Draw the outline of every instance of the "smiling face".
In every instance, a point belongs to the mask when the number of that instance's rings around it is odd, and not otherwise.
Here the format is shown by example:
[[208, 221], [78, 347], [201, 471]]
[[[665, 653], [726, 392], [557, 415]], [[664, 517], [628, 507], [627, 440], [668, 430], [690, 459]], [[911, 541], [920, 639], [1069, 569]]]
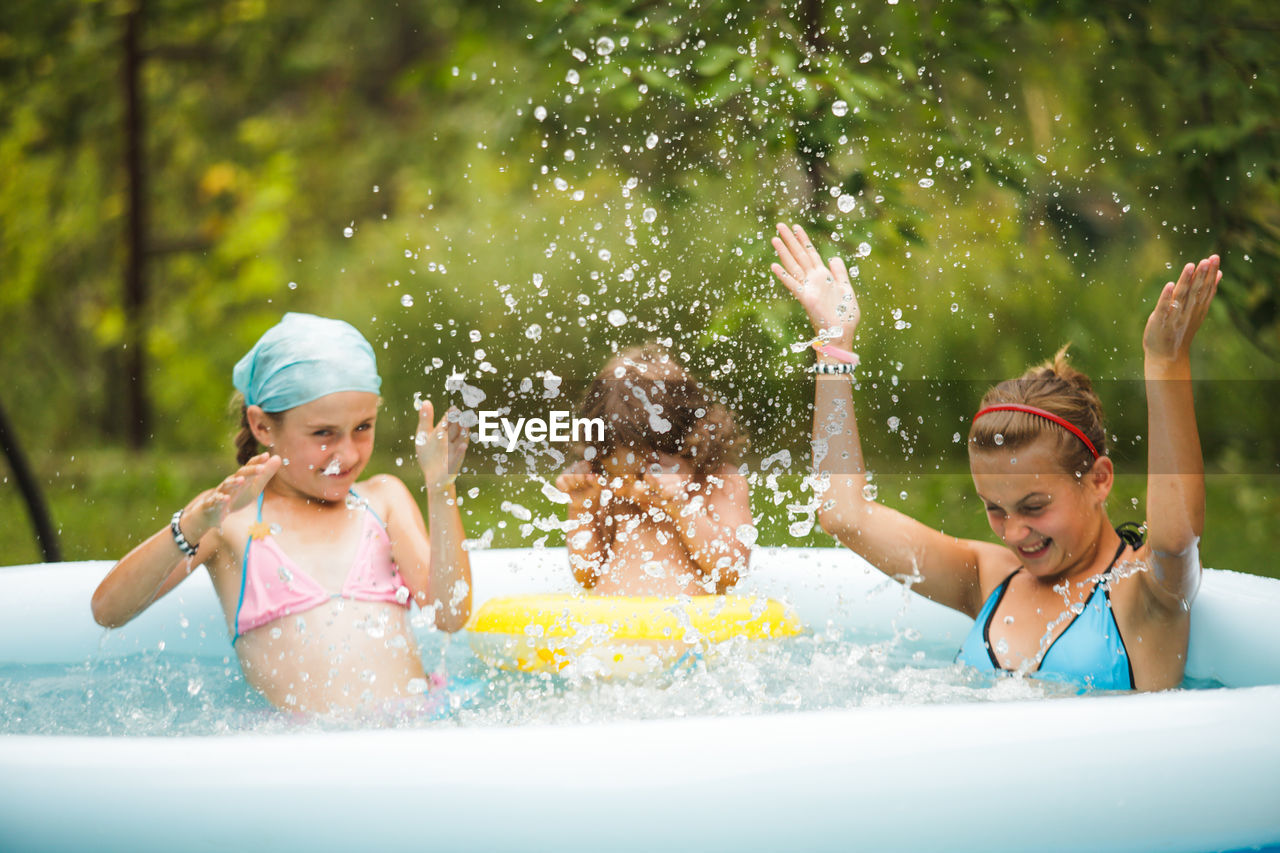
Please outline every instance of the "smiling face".
[[1113, 470], [1109, 459], [1102, 457], [1081, 479], [1062, 470], [1055, 442], [1047, 436], [1015, 451], [976, 450], [970, 454], [971, 470], [977, 493], [984, 502], [991, 529], [1016, 556], [1018, 560], [1035, 578], [1053, 581], [1081, 569], [1088, 569], [1096, 554], [1101, 532], [1109, 528], [1103, 504], [1113, 484]]
[[309, 499], [330, 502], [343, 500], [366, 466], [372, 452], [379, 401], [378, 395], [370, 392], [347, 391], [330, 394], [272, 417], [250, 406], [249, 417], [256, 438], [286, 461], [270, 484], [271, 488], [292, 493]]

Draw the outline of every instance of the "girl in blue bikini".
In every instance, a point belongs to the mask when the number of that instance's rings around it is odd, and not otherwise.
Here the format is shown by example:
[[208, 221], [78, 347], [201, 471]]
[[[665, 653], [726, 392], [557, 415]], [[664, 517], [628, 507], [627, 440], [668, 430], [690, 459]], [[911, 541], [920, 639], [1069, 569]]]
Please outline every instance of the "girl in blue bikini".
[[1087, 378], [1067, 365], [1063, 351], [1053, 361], [989, 390], [970, 426], [968, 447], [973, 481], [999, 545], [949, 536], [865, 497], [867, 481], [848, 376], [857, 362], [850, 350], [859, 319], [858, 304], [842, 261], [824, 262], [802, 229], [778, 225], [773, 272], [804, 307], [819, 337], [813, 445], [816, 471], [829, 484], [818, 516], [822, 527], [882, 571], [929, 598], [976, 618], [957, 659], [980, 670], [1020, 672], [1090, 688], [1156, 690], [1176, 687], [1183, 681], [1191, 610], [1201, 574], [1198, 546], [1205, 516], [1203, 466], [1191, 391], [1189, 349], [1221, 279], [1217, 255], [1185, 267], [1176, 282], [1164, 286], [1143, 335], [1149, 425], [1146, 541], [1134, 525], [1112, 526], [1104, 504], [1114, 482], [1099, 402]]
[[164, 528], [125, 556], [100, 584], [91, 601], [95, 619], [108, 628], [126, 623], [202, 565], [210, 572], [245, 678], [276, 707], [300, 712], [328, 712], [359, 708], [401, 708], [423, 699], [429, 684], [407, 613], [411, 600], [433, 613], [438, 627], [453, 632], [463, 627], [470, 613], [470, 571], [453, 482], [466, 449], [467, 435], [446, 417], [434, 424], [431, 403], [422, 403], [415, 445], [426, 488], [430, 536], [415, 498], [397, 477], [382, 474], [357, 483], [372, 453], [381, 384], [372, 348], [359, 332], [345, 322], [289, 313], [235, 366], [234, 381], [243, 396], [237, 472], [191, 500]]

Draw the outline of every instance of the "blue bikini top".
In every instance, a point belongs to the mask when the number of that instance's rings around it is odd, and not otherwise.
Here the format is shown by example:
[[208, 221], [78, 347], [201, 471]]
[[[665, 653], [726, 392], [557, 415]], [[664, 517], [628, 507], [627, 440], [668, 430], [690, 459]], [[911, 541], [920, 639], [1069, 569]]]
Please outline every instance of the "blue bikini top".
[[[1031, 675], [1041, 679], [1075, 684], [1084, 689], [1127, 690], [1135, 688], [1132, 666], [1112, 610], [1110, 595], [1105, 583], [1126, 546], [1140, 547], [1143, 540], [1139, 527], [1131, 522], [1120, 525], [1117, 529], [1122, 541], [1113, 559], [1094, 586], [1082, 610], [1054, 640], [1041, 658], [1040, 665]], [[989, 633], [991, 622], [1012, 578], [1021, 567], [1009, 575], [989, 596], [955, 659], [984, 672], [1006, 671], [1000, 666], [990, 645]]]

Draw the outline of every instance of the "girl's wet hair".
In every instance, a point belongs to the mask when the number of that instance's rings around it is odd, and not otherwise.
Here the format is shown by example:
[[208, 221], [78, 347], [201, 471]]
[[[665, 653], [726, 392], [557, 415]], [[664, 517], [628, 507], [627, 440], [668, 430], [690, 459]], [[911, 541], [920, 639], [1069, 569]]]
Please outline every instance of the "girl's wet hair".
[[[1019, 404], [1039, 408], [1058, 416], [1080, 429], [1094, 445], [1100, 456], [1106, 454], [1106, 436], [1101, 403], [1088, 377], [1070, 366], [1067, 359], [1067, 346], [1063, 346], [1050, 361], [1027, 370], [1021, 377], [1000, 383], [984, 395], [979, 410], [1002, 404]], [[1054, 439], [1054, 455], [1065, 472], [1081, 476], [1091, 468], [1095, 460], [1092, 452], [1077, 436], [1049, 420], [1029, 413], [1000, 411], [985, 414], [971, 422], [968, 440], [969, 451], [1014, 450], [1028, 446], [1044, 435]]]
[[605, 424], [603, 440], [584, 443], [577, 448], [598, 473], [603, 473], [602, 460], [620, 449], [638, 450], [649, 449], [687, 459], [699, 480], [726, 464], [736, 464], [747, 447], [747, 437], [739, 431], [728, 408], [710, 396], [665, 347], [652, 343], [622, 351], [609, 360], [590, 386], [581, 407], [581, 418], [600, 418]]

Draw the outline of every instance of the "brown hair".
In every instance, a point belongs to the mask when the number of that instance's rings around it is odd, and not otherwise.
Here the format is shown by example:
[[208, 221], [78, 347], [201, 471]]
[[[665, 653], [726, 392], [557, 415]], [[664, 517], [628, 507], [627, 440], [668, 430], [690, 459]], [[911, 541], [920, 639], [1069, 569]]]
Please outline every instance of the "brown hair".
[[[1021, 377], [1000, 383], [984, 395], [979, 410], [995, 405], [1018, 404], [1036, 407], [1056, 415], [1080, 429], [1090, 440], [1101, 456], [1106, 454], [1106, 437], [1101, 403], [1087, 376], [1071, 367], [1067, 360], [1068, 345], [1062, 347], [1050, 361], [1027, 370]], [[1094, 458], [1088, 447], [1075, 435], [1049, 420], [1029, 413], [1000, 411], [986, 414], [971, 423], [968, 440], [970, 451], [1003, 449], [1012, 450], [1025, 447], [1044, 435], [1053, 435], [1056, 441], [1055, 456], [1066, 472], [1081, 476], [1093, 466]]]
[[[237, 392], [232, 396], [229, 408], [232, 413], [239, 411], [239, 429], [234, 439], [237, 463], [242, 466], [264, 449], [259, 443], [251, 430], [247, 417], [247, 406], [242, 393]], [[280, 416], [273, 413], [267, 413], [269, 417], [275, 419]]]
[[581, 417], [602, 419], [605, 425], [603, 440], [588, 442], [578, 448], [585, 458], [588, 448], [595, 450], [590, 462], [596, 473], [603, 473], [602, 460], [619, 448], [647, 448], [685, 458], [692, 464], [697, 480], [726, 464], [736, 463], [748, 445], [746, 436], [739, 431], [730, 412], [724, 405], [712, 398], [663, 346], [652, 343], [622, 351], [609, 360], [588, 389], [581, 407]]

